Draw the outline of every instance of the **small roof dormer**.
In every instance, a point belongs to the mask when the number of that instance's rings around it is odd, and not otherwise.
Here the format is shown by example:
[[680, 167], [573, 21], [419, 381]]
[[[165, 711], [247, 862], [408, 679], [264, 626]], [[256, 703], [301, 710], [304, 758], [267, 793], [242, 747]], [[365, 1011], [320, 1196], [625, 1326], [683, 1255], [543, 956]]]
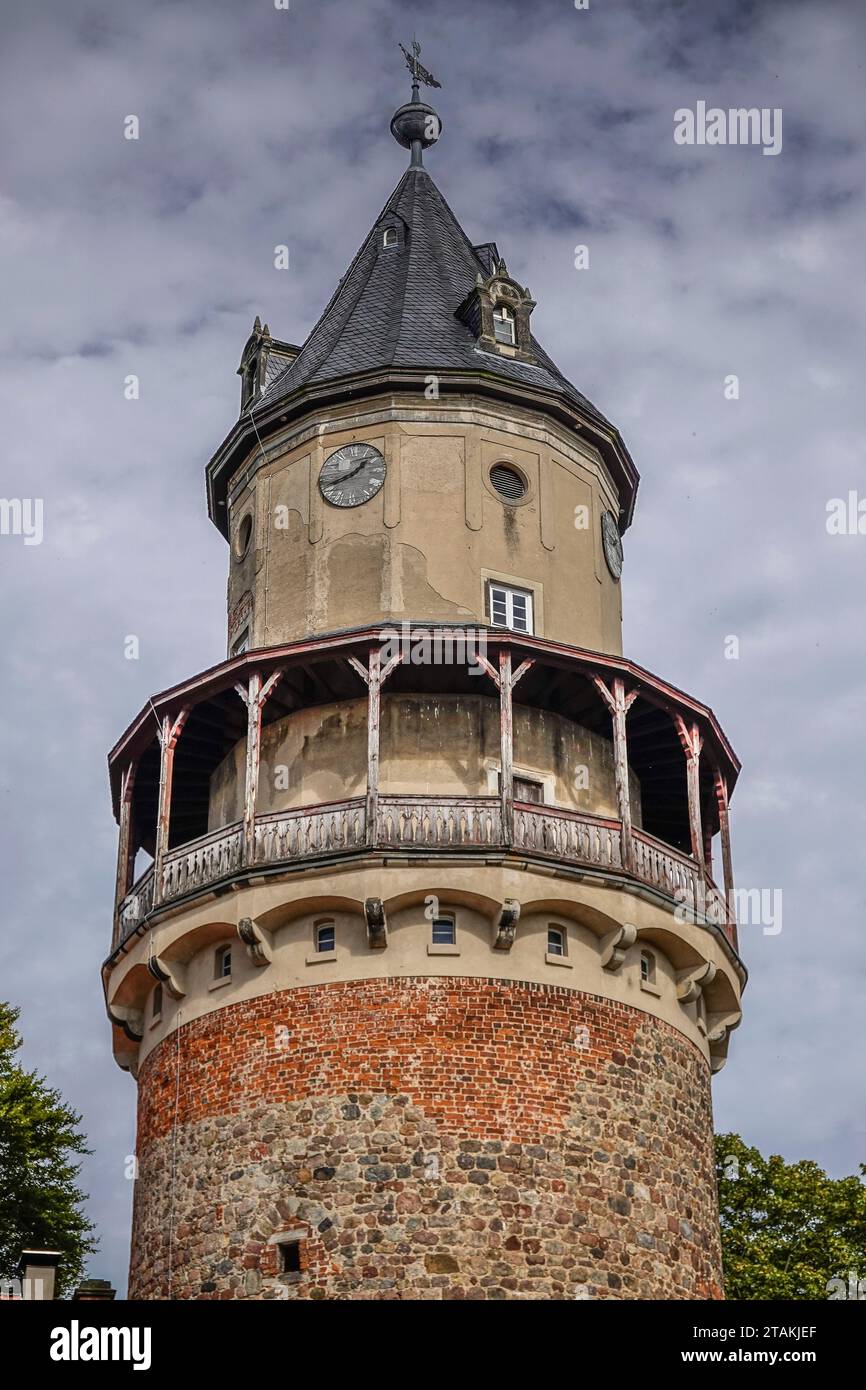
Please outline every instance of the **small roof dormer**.
[[300, 347], [272, 338], [267, 324], [262, 327], [260, 318], [257, 314], [250, 336], [245, 344], [237, 371], [241, 378], [241, 414], [253, 405], [275, 379], [298, 355]]
[[473, 287], [456, 312], [458, 317], [475, 336], [477, 349], [527, 363], [536, 363], [537, 359], [531, 334], [530, 317], [535, 304], [527, 287], [522, 287], [509, 275], [504, 261], [496, 258], [496, 246], [491, 243], [474, 250], [484, 265], [489, 259], [480, 253], [488, 253], [492, 271], [486, 278], [479, 272]]

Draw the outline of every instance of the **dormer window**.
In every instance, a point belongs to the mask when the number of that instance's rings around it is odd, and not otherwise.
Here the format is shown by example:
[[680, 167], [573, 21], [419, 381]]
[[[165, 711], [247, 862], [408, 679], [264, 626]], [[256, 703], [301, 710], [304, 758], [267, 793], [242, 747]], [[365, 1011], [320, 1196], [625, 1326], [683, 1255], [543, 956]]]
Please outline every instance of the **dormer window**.
[[475, 338], [478, 350], [528, 363], [538, 364], [530, 328], [530, 317], [535, 305], [528, 288], [520, 286], [508, 273], [504, 263], [500, 261], [486, 278], [478, 271], [475, 284], [457, 310], [457, 316]]
[[396, 229], [392, 227], [384, 228], [382, 242], [383, 248], [392, 247], [398, 245], [398, 238]]
[[497, 342], [512, 345], [516, 343], [515, 321], [513, 311], [504, 305], [497, 305], [494, 309], [493, 314], [494, 334]]

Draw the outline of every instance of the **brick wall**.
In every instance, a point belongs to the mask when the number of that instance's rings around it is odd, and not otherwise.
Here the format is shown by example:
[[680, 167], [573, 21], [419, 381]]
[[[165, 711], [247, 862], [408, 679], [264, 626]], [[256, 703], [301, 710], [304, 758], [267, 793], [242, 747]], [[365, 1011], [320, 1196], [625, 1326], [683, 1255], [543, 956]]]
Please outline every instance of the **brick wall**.
[[[225, 1008], [182, 1027], [149, 1054], [139, 1076], [139, 1178], [136, 1186], [130, 1297], [173, 1298], [454, 1299], [691, 1298], [720, 1297], [720, 1257], [711, 1144], [712, 1124], [708, 1067], [696, 1048], [674, 1029], [628, 1006], [557, 987], [481, 979], [412, 977], [297, 988]], [[276, 1236], [301, 1235], [300, 1273], [282, 1274]]]

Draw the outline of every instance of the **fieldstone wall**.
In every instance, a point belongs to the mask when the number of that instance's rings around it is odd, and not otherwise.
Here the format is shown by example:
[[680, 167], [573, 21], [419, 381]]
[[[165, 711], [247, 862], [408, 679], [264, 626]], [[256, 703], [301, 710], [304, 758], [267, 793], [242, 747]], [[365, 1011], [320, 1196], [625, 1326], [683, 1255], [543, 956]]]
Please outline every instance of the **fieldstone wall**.
[[[139, 1171], [135, 1201], [129, 1298], [450, 1299], [721, 1298], [709, 1071], [700, 1053], [674, 1029], [633, 1008], [559, 987], [483, 979], [412, 977], [296, 988], [226, 1008], [182, 1026], [147, 1057], [139, 1077]], [[279, 1236], [297, 1241], [300, 1270], [281, 1273]]]

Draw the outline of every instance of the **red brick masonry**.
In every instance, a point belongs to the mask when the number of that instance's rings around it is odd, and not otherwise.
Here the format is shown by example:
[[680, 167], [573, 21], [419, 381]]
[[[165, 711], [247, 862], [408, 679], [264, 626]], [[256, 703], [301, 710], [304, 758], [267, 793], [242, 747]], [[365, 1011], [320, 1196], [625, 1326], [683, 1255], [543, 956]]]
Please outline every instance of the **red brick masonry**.
[[[176, 1298], [453, 1299], [694, 1298], [721, 1297], [709, 1070], [699, 1051], [676, 1030], [630, 1007], [558, 987], [487, 979], [410, 977], [304, 987], [233, 1005], [182, 1026], [148, 1056], [139, 1073], [138, 1171], [129, 1297]], [[302, 1233], [300, 1274], [279, 1275], [277, 1246], [267, 1240], [280, 1232]]]

